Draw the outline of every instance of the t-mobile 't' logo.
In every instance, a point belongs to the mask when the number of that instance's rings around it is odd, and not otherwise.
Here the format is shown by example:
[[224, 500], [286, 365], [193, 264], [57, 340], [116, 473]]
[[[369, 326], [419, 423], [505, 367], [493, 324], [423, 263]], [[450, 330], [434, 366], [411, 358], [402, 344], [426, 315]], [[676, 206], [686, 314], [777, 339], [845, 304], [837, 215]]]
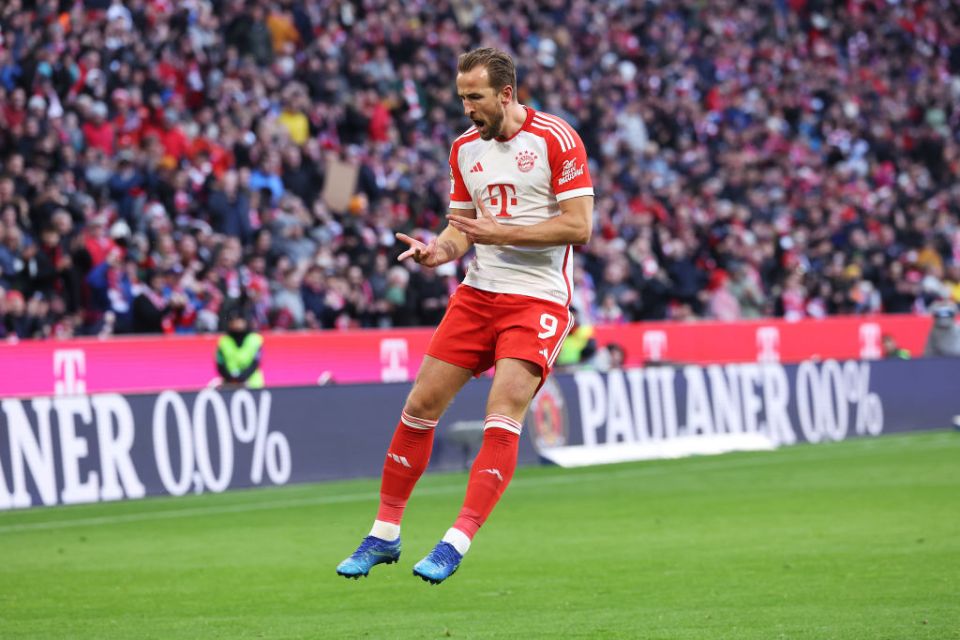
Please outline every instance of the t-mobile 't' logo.
[[876, 323], [868, 322], [860, 325], [859, 329], [860, 351], [860, 357], [863, 359], [878, 359], [882, 356], [881, 343], [881, 327]]
[[381, 378], [382, 382], [400, 382], [409, 380], [408, 361], [408, 347], [407, 340], [402, 338], [391, 338], [381, 340], [380, 346]]
[[642, 343], [643, 352], [646, 360], [653, 362], [658, 362], [662, 360], [667, 348], [667, 332], [656, 330], [647, 331], [643, 334]]
[[492, 207], [500, 206], [500, 210], [496, 215], [499, 217], [510, 217], [508, 210], [508, 202], [510, 206], [516, 206], [518, 202], [516, 195], [516, 187], [511, 184], [489, 184], [487, 188], [490, 199], [490, 203]]
[[85, 352], [81, 349], [62, 349], [54, 351], [53, 363], [54, 387], [54, 395], [86, 394], [85, 379]]
[[767, 363], [780, 362], [779, 344], [780, 340], [779, 329], [775, 327], [767, 326], [758, 328], [756, 332], [757, 362]]

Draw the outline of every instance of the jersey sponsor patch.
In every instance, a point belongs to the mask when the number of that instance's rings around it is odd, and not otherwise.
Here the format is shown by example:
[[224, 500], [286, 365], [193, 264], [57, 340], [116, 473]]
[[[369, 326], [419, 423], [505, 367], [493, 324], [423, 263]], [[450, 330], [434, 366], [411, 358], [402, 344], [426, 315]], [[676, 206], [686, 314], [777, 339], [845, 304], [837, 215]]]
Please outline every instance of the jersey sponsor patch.
[[571, 181], [584, 174], [584, 165], [582, 164], [578, 166], [576, 160], [572, 159], [568, 159], [563, 162], [561, 172], [561, 176], [558, 180], [558, 184], [561, 185]]
[[537, 154], [530, 150], [524, 150], [517, 154], [516, 159], [518, 170], [525, 173], [531, 171], [534, 167], [537, 158]]

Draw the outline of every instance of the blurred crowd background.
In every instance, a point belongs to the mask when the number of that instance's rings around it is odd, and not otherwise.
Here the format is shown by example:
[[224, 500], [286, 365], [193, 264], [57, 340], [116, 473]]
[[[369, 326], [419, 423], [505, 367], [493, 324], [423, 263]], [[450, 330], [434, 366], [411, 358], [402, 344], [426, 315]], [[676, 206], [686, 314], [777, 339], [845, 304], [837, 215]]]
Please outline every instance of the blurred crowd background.
[[449, 143], [468, 126], [454, 87], [457, 54], [481, 44], [503, 47], [518, 60], [520, 102], [565, 118], [578, 130], [588, 150], [597, 195], [594, 238], [577, 252], [575, 309], [584, 323], [780, 316], [791, 319], [839, 314], [924, 312], [936, 300], [960, 298], [960, 6], [950, 0], [745, 1], [427, 0], [282, 1], [244, 0], [137, 0], [121, 1], [4, 0], [0, 16], [0, 335], [13, 338], [217, 331], [233, 308], [241, 306], [260, 330], [435, 325], [467, 262], [431, 269], [396, 262], [395, 230], [427, 239], [446, 224]]

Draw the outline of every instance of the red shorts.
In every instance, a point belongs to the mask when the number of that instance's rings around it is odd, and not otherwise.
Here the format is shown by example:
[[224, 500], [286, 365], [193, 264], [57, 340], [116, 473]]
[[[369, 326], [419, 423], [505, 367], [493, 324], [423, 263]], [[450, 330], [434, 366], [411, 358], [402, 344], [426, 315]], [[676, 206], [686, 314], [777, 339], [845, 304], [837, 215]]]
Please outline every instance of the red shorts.
[[426, 352], [430, 356], [451, 364], [469, 369], [479, 376], [502, 358], [512, 358], [530, 361], [541, 367], [541, 385], [545, 381], [565, 339], [573, 324], [572, 314], [561, 304], [523, 295], [486, 292], [466, 285], [460, 285], [451, 298], [444, 317], [432, 338]]

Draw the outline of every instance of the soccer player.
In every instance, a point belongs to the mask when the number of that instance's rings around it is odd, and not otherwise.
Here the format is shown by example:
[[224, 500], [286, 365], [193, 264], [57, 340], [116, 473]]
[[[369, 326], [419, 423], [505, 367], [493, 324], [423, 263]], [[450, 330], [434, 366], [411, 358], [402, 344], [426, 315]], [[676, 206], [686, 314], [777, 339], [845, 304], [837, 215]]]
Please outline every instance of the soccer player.
[[494, 366], [495, 372], [487, 403], [482, 445], [470, 471], [464, 503], [456, 520], [429, 555], [414, 566], [414, 574], [436, 585], [455, 573], [473, 538], [513, 477], [523, 419], [535, 393], [544, 382], [573, 322], [569, 309], [572, 291], [572, 245], [587, 243], [592, 231], [593, 192], [584, 147], [579, 135], [561, 118], [538, 112], [517, 102], [516, 68], [509, 54], [486, 47], [459, 56], [456, 86], [466, 114], [474, 125], [453, 142], [450, 157], [451, 195], [447, 227], [428, 245], [399, 232], [396, 237], [410, 247], [399, 256], [430, 268], [460, 258], [474, 245], [475, 257], [435, 333], [403, 410], [384, 462], [379, 509], [371, 531], [356, 551], [337, 567], [337, 574], [355, 578], [366, 576], [373, 565], [397, 562], [401, 551], [400, 520], [414, 486], [428, 465], [435, 429], [449, 403], [468, 380]]

